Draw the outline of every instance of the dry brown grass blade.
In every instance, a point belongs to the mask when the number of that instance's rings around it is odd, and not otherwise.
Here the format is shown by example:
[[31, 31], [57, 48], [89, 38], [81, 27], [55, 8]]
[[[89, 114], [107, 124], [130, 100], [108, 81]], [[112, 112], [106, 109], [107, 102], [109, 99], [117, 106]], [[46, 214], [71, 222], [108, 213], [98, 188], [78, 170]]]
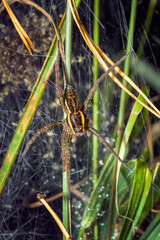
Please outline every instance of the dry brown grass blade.
[[[62, 37], [60, 36], [58, 31], [55, 29], [58, 29], [57, 28], [52, 18], [49, 13], [48, 13], [41, 7], [37, 4], [33, 2], [30, 0], [9, 0], [8, 2], [10, 5], [16, 2], [20, 2], [19, 3], [28, 5], [33, 7], [37, 9], [38, 10], [50, 20], [54, 27], [55, 32], [56, 31], [56, 35], [53, 40], [52, 45], [53, 43], [53, 41], [54, 43], [57, 36], [60, 38]], [[65, 17], [66, 13], [66, 11], [65, 11], [61, 19], [61, 21], [58, 28], [60, 29]], [[3, 5], [4, 4], [0, 4], [0, 13], [5, 9]], [[7, 0], [3, 0], [5, 1]]]
[[154, 213], [160, 213], [160, 210], [154, 209], [150, 210]]
[[[31, 6], [35, 8], [41, 12], [43, 14], [51, 21], [53, 25], [55, 30], [56, 30], [56, 27], [54, 22], [51, 16], [42, 8], [37, 4], [33, 2], [30, 0], [9, 0], [8, 3], [9, 4], [11, 5], [12, 4], [16, 2], [18, 2], [22, 4], [25, 4]], [[46, 58], [41, 70], [41, 72], [40, 72], [33, 89], [32, 92], [34, 92], [35, 87], [36, 87], [40, 78], [42, 71], [43, 73], [44, 65], [45, 67], [47, 60], [48, 62], [48, 56], [46, 56]], [[58, 29], [60, 29], [64, 21], [66, 13], [66, 11], [65, 11], [61, 19], [60, 23], [58, 27]], [[58, 33], [54, 36], [51, 46], [53, 46], [56, 40], [56, 37], [60, 34], [57, 32]], [[0, 4], [0, 13], [6, 8], [2, 5], [4, 4]], [[31, 94], [30, 97], [28, 101], [30, 101], [31, 97]], [[61, 35], [64, 36], [63, 32]], [[63, 37], [62, 42], [64, 38], [65, 37]]]
[[[96, 57], [99, 62], [106, 72], [108, 69], [108, 67], [102, 58], [102, 57], [111, 65], [113, 65], [114, 64], [112, 60], [108, 58], [108, 57], [96, 44], [91, 38], [85, 28], [80, 19], [77, 9], [75, 5], [74, 0], [68, 0], [74, 19], [85, 41], [90, 49]], [[127, 93], [133, 98], [141, 104], [152, 113], [159, 118], [160, 118], [160, 112], [154, 105], [144, 94], [129, 77], [118, 67], [116, 67], [115, 70], [132, 86], [138, 93], [142, 95], [147, 102], [151, 107], [150, 107], [141, 101], [124, 86], [115, 76], [112, 72], [108, 74], [110, 75], [110, 77], [114, 80], [117, 85], [118, 85]]]
[[63, 234], [67, 240], [72, 240], [71, 236], [69, 234], [64, 226], [62, 222], [58, 216], [46, 201], [45, 198], [45, 194], [37, 194], [37, 197], [40, 201], [46, 208], [50, 213], [54, 219], [61, 230]]
[[[7, 4], [11, 4], [10, 5], [16, 2], [20, 2], [18, 3], [29, 5], [35, 8], [41, 12], [43, 14], [51, 21], [53, 25], [55, 30], [56, 30], [56, 27], [54, 22], [52, 18], [49, 13], [48, 13], [41, 7], [37, 4], [33, 2], [30, 0], [11, 0], [7, 2], [9, 3]], [[0, 14], [4, 9], [1, 3], [0, 6]], [[63, 19], [65, 15], [65, 14], [64, 12]], [[5, 1], [7, 0], [3, 0], [1, 1]], [[57, 34], [58, 36], [58, 33]]]
[[27, 34], [19, 22], [12, 10], [6, 0], [2, 0], [3, 3], [13, 23], [18, 33], [25, 45], [31, 55], [32, 55], [31, 47], [35, 52], [35, 49], [32, 42]]
[[[32, 53], [30, 47], [35, 51], [34, 47], [26, 32], [24, 30], [15, 16], [11, 9], [9, 5], [10, 4], [13, 4], [15, 2], [21, 2], [19, 3], [29, 5], [33, 7], [34, 7], [47, 17], [52, 23], [54, 27], [55, 31], [56, 29], [56, 27], [54, 22], [51, 16], [42, 8], [37, 4], [33, 2], [30, 0], [13, 0], [9, 1], [9, 4], [5, 1], [7, 0], [2, 0], [14, 25], [16, 29], [20, 36], [27, 48], [31, 55]], [[2, 12], [4, 10], [1, 4], [0, 6], [0, 12]], [[58, 36], [58, 31], [57, 34]], [[65, 16], [65, 13], [64, 14]], [[64, 16], [63, 17], [64, 19]]]

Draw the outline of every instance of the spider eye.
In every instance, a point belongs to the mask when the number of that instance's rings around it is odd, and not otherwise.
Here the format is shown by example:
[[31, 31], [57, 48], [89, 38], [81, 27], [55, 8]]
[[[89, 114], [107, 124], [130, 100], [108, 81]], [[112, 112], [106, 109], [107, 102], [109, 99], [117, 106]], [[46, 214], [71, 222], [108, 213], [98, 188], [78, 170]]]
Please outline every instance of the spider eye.
[[78, 112], [80, 109], [80, 103], [79, 96], [75, 89], [71, 86], [70, 85], [66, 85], [66, 88], [64, 94], [64, 98], [67, 109], [70, 109], [68, 110], [72, 113]]

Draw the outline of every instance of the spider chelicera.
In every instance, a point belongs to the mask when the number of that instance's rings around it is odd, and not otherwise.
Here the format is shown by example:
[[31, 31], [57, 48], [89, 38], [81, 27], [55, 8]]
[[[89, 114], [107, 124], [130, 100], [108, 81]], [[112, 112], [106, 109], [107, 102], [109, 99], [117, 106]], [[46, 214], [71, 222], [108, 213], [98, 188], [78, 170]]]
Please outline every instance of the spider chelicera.
[[[21, 158], [22, 159], [28, 150], [30, 146], [41, 133], [56, 127], [63, 126], [62, 139], [61, 138], [62, 149], [63, 171], [67, 173], [68, 181], [70, 177], [70, 147], [71, 141], [75, 143], [77, 136], [85, 135], [85, 131], [89, 137], [91, 133], [95, 135], [98, 139], [116, 158], [119, 161], [126, 167], [130, 170], [134, 171], [126, 165], [118, 155], [111, 147], [104, 138], [100, 135], [98, 131], [92, 127], [88, 118], [85, 112], [89, 105], [98, 86], [107, 75], [118, 65], [130, 54], [130, 52], [122, 58], [114, 65], [107, 70], [96, 82], [91, 89], [83, 105], [84, 106], [80, 106], [80, 102], [79, 95], [73, 87], [67, 83], [67, 79], [65, 63], [64, 51], [64, 47], [61, 38], [61, 36], [58, 29], [54, 25], [58, 41], [58, 54], [56, 62], [55, 70], [56, 74], [56, 89], [59, 101], [61, 106], [63, 110], [67, 116], [64, 120], [58, 121], [45, 126], [36, 132], [36, 133], [30, 140], [27, 144]], [[64, 91], [62, 92], [60, 87], [59, 72], [59, 64], [60, 56], [61, 56], [64, 79]]]

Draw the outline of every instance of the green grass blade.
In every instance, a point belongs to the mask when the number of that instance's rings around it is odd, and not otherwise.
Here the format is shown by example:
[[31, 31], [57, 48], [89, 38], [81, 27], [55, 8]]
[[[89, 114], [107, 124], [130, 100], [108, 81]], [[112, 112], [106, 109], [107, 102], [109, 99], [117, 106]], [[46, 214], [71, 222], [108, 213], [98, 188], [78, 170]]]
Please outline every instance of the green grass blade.
[[137, 68], [135, 71], [140, 74], [140, 75], [144, 77], [145, 81], [151, 85], [157, 92], [160, 92], [160, 80], [159, 82], [160, 76], [160, 71], [158, 70], [150, 64], [144, 63], [146, 62], [142, 62], [140, 63], [140, 67], [139, 71]]
[[145, 125], [148, 118], [149, 113], [147, 109], [145, 108], [144, 108], [139, 118], [138, 118], [134, 127], [131, 135], [127, 146], [125, 152], [124, 158], [125, 160], [132, 146], [133, 143], [134, 145], [134, 140], [137, 139], [137, 138], [143, 129], [144, 127], [144, 123]]
[[[128, 142], [132, 132], [134, 126], [138, 116], [141, 112], [143, 108], [143, 107], [139, 102], [135, 102], [135, 103], [132, 109], [129, 119], [127, 123], [127, 125], [124, 132], [123, 137], [121, 144], [120, 151], [119, 150], [119, 155], [123, 160], [125, 152], [126, 151]], [[146, 95], [147, 97], [149, 93], [149, 88], [145, 87], [147, 88], [143, 88], [142, 90]], [[145, 103], [146, 102], [141, 95], [138, 98]]]
[[137, 54], [138, 59], [141, 59], [142, 54], [144, 50], [145, 44], [147, 39], [146, 36], [147, 36], [152, 22], [152, 18], [154, 13], [157, 2], [157, 0], [154, 1], [150, 0], [150, 1], [147, 13], [146, 20], [145, 18], [144, 30], [141, 36], [141, 37], [138, 49]]
[[84, 215], [81, 224], [81, 228], [80, 233], [78, 237], [78, 239], [81, 239], [83, 236], [84, 230], [91, 225], [96, 218], [101, 209], [103, 201], [105, 200], [109, 185], [111, 184], [111, 178], [113, 166], [112, 167], [113, 162], [113, 158], [111, 155], [110, 158], [105, 164], [97, 181], [97, 183], [92, 193], [91, 194], [89, 201], [85, 209]]
[[160, 239], [160, 214], [158, 214], [150, 225], [140, 239], [141, 240], [154, 240], [152, 239], [156, 240]]
[[[134, 33], [136, 17], [137, 4], [137, 0], [133, 0], [132, 3], [131, 13], [130, 18], [129, 28], [127, 41], [127, 45], [126, 52], [128, 53], [132, 48]], [[120, 106], [119, 110], [118, 121], [118, 127], [119, 129], [123, 129], [124, 120], [125, 112], [126, 103], [126, 99], [127, 93], [126, 95], [125, 91], [121, 90]], [[124, 72], [128, 75], [129, 75], [130, 64], [131, 56], [130, 54], [126, 59], [125, 62], [124, 68]], [[119, 152], [120, 145], [121, 143], [122, 135], [122, 131], [118, 131], [117, 140], [117, 152]], [[127, 83], [123, 78], [123, 85], [127, 87]]]
[[[134, 179], [131, 197], [129, 203], [128, 209], [126, 217], [127, 217], [124, 221], [124, 222], [119, 238], [121, 240], [126, 240], [131, 239], [131, 237], [133, 233], [133, 227], [136, 227], [136, 225], [142, 213], [151, 185], [152, 181], [152, 175], [151, 171], [147, 168], [147, 163], [144, 161], [140, 159], [136, 159], [135, 162], [135, 170]], [[132, 218], [133, 222], [130, 220]], [[133, 224], [134, 221], [134, 226]]]
[[[97, 177], [98, 159], [98, 141], [97, 137], [93, 135], [93, 149], [92, 153], [93, 159], [93, 177], [95, 185], [96, 185]], [[99, 17], [99, 0], [95, 0], [94, 3], [94, 40], [98, 45], [99, 43], [99, 25], [98, 21]], [[93, 127], [98, 130], [99, 129], [99, 125], [98, 102], [98, 91], [97, 89], [93, 97]], [[94, 83], [97, 81], [98, 77], [99, 73], [98, 75], [99, 64], [95, 56], [93, 56], [93, 73]]]
[[[128, 152], [128, 142], [136, 122], [137, 118], [141, 112], [143, 108], [143, 106], [137, 102], [136, 101], [133, 107], [128, 121], [125, 129], [122, 141], [120, 148], [119, 155], [122, 158], [120, 159], [124, 159], [126, 148]], [[109, 217], [108, 222], [108, 230], [107, 235], [109, 240], [110, 239], [112, 234], [114, 224], [113, 220], [112, 222], [110, 217]], [[113, 211], [111, 207], [109, 216], [110, 216], [110, 214], [114, 215], [114, 221], [115, 221], [117, 217], [117, 214], [114, 207]], [[149, 90], [148, 88], [144, 88], [142, 91], [147, 95], [149, 94]], [[126, 193], [124, 191], [124, 196], [122, 195], [118, 198], [119, 202], [121, 202]], [[145, 101], [141, 95], [138, 98], [143, 101], [145, 102]], [[113, 196], [116, 197], [116, 195], [114, 191], [111, 193], [115, 195]], [[113, 182], [115, 183], [114, 179]], [[113, 187], [113, 184], [112, 185]], [[118, 190], [119, 192], [119, 189]]]
[[[69, 215], [70, 209], [69, 200], [68, 195], [69, 197], [69, 192], [68, 185], [69, 187], [68, 183], [67, 172], [65, 172], [67, 171], [63, 172], [63, 177], [62, 175], [63, 181], [63, 224], [68, 232], [70, 231], [70, 226]], [[64, 240], [66, 239], [64, 235], [63, 238]]]
[[[68, 1], [67, 3], [66, 10], [66, 32], [65, 51], [66, 69], [68, 84], [71, 83], [71, 66], [72, 48], [72, 16], [71, 12]], [[67, 171], [65, 172], [63, 172], [63, 177], [62, 175], [63, 181], [63, 223], [67, 231], [71, 234], [70, 231], [71, 230], [70, 227], [71, 223], [70, 222], [71, 219], [70, 218], [71, 211], [70, 206], [70, 201], [69, 197], [70, 195], [70, 191], [69, 187], [70, 183], [68, 183], [68, 180]], [[63, 234], [63, 240], [65, 240], [65, 236]], [[66, 168], [67, 170], [67, 165]]]
[[[93, 188], [97, 187], [96, 186], [97, 181], [98, 177], [98, 141], [97, 137], [93, 135], [92, 138], [93, 149], [92, 153], [93, 165], [93, 180], [94, 180], [93, 184]], [[94, 35], [93, 39], [96, 44], [99, 45], [99, 21], [98, 23], [99, 18], [99, 14], [100, 0], [94, 0]], [[99, 112], [98, 103], [98, 97], [99, 99], [98, 93], [98, 89], [97, 89], [93, 97], [93, 127], [98, 130], [99, 128], [99, 117], [98, 110]], [[99, 76], [99, 64], [95, 56], [93, 56], [93, 82], [95, 83], [97, 80]], [[95, 222], [94, 229], [94, 238], [95, 240], [98, 239], [98, 224], [99, 223]]]
[[71, 11], [69, 5], [68, 1], [67, 3], [66, 14], [66, 33], [65, 50], [66, 67], [68, 83], [71, 83], [71, 64], [72, 48], [72, 26], [73, 20]]
[[151, 188], [145, 204], [143, 211], [143, 213], [140, 218], [138, 222], [137, 226], [141, 226], [141, 225], [146, 218], [148, 214], [151, 210], [151, 206], [155, 206], [153, 205], [159, 200], [160, 196], [159, 182], [160, 176], [160, 166], [158, 163], [158, 168], [154, 170], [153, 175], [155, 175], [154, 180], [152, 183], [152, 188]]
[[[111, 199], [109, 207], [109, 216], [110, 216], [108, 220], [108, 238], [106, 239], [110, 239], [112, 235], [113, 228], [115, 221], [116, 218], [115, 217], [116, 212], [115, 209], [115, 197], [116, 181], [113, 180], [112, 189], [110, 193]], [[135, 26], [136, 13], [137, 7], [137, 0], [133, 0], [132, 3], [130, 18], [129, 28], [127, 42], [127, 46], [126, 51], [129, 52], [132, 48], [133, 39]], [[126, 94], [122, 89], [121, 91], [120, 105], [119, 109], [118, 120], [117, 125], [118, 129], [123, 129], [124, 118], [125, 114], [126, 100]], [[120, 146], [122, 138], [122, 132], [121, 130], [117, 132], [116, 151], [118, 154], [119, 152]], [[124, 72], [129, 75], [130, 61], [131, 56], [130, 55], [125, 61]], [[122, 82], [124, 86], [127, 86], [127, 84], [125, 80], [123, 78], [123, 82]], [[116, 167], [114, 171], [116, 175]]]

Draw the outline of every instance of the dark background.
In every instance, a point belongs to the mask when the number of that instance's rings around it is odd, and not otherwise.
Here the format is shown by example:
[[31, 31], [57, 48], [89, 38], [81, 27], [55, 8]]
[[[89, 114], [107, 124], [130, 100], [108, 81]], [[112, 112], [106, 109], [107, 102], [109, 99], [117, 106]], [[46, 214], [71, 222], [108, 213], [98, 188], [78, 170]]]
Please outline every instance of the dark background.
[[[48, 197], [53, 195], [61, 191], [61, 174], [62, 170], [61, 151], [61, 145], [60, 141], [62, 129], [55, 130], [55, 134], [50, 136], [44, 132], [31, 147], [22, 162], [16, 161], [6, 185], [3, 191], [0, 201], [0, 239], [12, 239], [16, 240], [21, 239], [62, 239], [61, 233], [48, 212], [44, 207], [32, 209], [24, 207], [24, 203], [28, 203], [36, 201], [36, 193], [39, 191], [45, 192]], [[16, 3], [11, 6], [13, 10], [33, 42], [38, 52], [30, 56], [22, 43], [11, 22], [6, 12], [2, 12], [0, 16], [0, 164], [2, 163], [22, 112], [51, 43], [54, 32], [53, 28], [46, 18], [34, 9], [28, 6]], [[100, 47], [115, 61], [125, 54], [127, 38], [128, 24], [130, 15], [131, 1], [124, 0], [122, 1], [100, 0]], [[81, 37], [75, 24], [74, 23], [73, 30], [72, 84], [80, 94], [81, 101], [84, 101], [92, 84], [92, 55]], [[24, 140], [20, 155], [27, 143], [37, 130], [50, 122], [59, 120], [63, 118], [62, 112], [57, 103], [54, 72], [53, 73], [29, 130]], [[100, 88], [100, 116], [101, 120], [100, 131], [103, 135], [110, 137], [115, 126], [118, 113], [120, 89], [108, 79]], [[78, 143], [72, 144], [71, 151], [71, 183], [73, 184], [90, 174], [92, 165], [90, 140], [84, 137], [78, 139]], [[155, 10], [151, 27], [143, 54], [143, 60], [158, 70], [160, 62], [160, 50], [159, 46], [160, 42], [160, 16], [159, 12], [160, 2], [158, 2]], [[143, 28], [149, 1], [138, 1], [137, 14], [133, 47], [136, 53]], [[82, 1], [78, 11], [87, 30], [92, 37], [93, 30], [93, 1]], [[73, 239], [78, 234], [80, 222], [86, 202], [74, 196], [72, 197], [73, 227]], [[42, 1], [34, 1], [39, 4], [52, 15], [57, 25], [66, 6], [65, 1]], [[61, 198], [50, 204], [56, 212], [61, 218], [62, 206]], [[92, 179], [83, 185], [80, 190], [89, 196], [91, 189], [91, 185]], [[140, 86], [146, 84], [143, 74], [136, 77], [136, 83]], [[114, 94], [111, 96], [104, 95], [110, 83]], [[134, 148], [132, 157], [137, 155], [141, 148], [138, 143]], [[99, 151], [99, 160], [103, 159], [104, 155], [102, 146]], [[157, 96], [158, 92], [152, 87], [151, 92], [151, 96]], [[151, 116], [151, 122], [159, 121], [152, 115]], [[144, 134], [139, 141], [145, 138], [146, 131], [144, 128]], [[157, 142], [156, 155], [158, 151], [159, 142]], [[92, 110], [89, 108], [89, 115], [92, 116]], [[129, 115], [130, 106], [125, 116]], [[134, 101], [131, 98], [130, 102], [132, 106]], [[159, 107], [159, 102], [154, 103]], [[99, 73], [103, 73], [102, 68]]]

